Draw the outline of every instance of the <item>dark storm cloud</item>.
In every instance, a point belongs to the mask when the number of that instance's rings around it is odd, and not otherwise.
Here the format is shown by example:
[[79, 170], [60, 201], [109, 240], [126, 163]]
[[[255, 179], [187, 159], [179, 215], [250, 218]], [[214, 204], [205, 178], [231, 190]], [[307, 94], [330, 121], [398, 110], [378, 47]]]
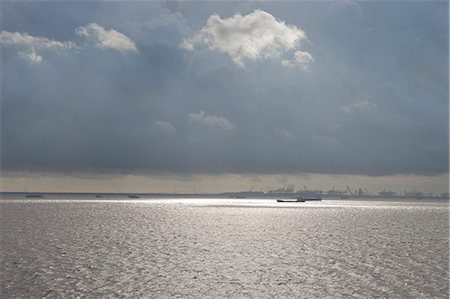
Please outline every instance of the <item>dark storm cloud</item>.
[[[166, 4], [142, 2], [124, 5], [120, 3], [46, 3], [6, 3], [2, 4], [3, 30], [60, 42], [73, 42], [77, 47], [63, 50], [2, 44], [1, 161], [3, 170], [100, 171], [203, 173], [286, 173], [305, 172], [370, 174], [435, 174], [448, 172], [448, 4], [444, 2], [323, 3], [267, 2], [259, 3], [172, 3]], [[238, 13], [245, 17], [257, 9], [273, 15], [277, 21], [304, 30], [309, 40], [294, 49], [277, 48], [277, 55], [259, 59], [243, 57], [244, 67], [237, 65], [230, 55], [236, 47], [227, 52], [210, 49], [206, 46], [183, 49], [182, 42], [196, 37], [210, 15], [216, 14], [223, 20]], [[108, 32], [112, 29], [129, 39], [135, 46], [135, 51], [121, 51], [113, 47], [102, 47], [75, 30], [94, 23]], [[307, 69], [285, 65], [281, 61], [295, 58], [294, 51], [310, 54], [313, 61]], [[264, 44], [263, 50], [272, 49]]]

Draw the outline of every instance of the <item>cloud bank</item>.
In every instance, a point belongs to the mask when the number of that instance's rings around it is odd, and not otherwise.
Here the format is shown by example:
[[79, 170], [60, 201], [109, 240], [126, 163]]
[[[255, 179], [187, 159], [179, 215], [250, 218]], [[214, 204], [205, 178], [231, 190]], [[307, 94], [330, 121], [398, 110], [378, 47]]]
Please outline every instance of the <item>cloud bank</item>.
[[[3, 172], [24, 171], [46, 172], [219, 174], [228, 173], [284, 174], [307, 173], [378, 175], [401, 174], [434, 175], [448, 172], [448, 2], [331, 3], [327, 2], [201, 3], [187, 3], [178, 6], [173, 3], [138, 2], [132, 5], [113, 2], [104, 3], [6, 2], [2, 4], [1, 62], [2, 68], [1, 111], [1, 166]], [[192, 49], [179, 48], [183, 41], [192, 43]]]

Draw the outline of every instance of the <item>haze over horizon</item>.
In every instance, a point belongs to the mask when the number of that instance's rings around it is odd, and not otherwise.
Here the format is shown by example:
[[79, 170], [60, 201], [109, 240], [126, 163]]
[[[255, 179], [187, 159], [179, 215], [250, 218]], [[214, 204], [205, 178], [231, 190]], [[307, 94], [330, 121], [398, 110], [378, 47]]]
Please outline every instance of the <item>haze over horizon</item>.
[[441, 193], [448, 192], [449, 152], [448, 2], [211, 2], [174, 2], [115, 2], [4, 2], [1, 7], [2, 21], [0, 37], [2, 78], [1, 105], [1, 191], [41, 191], [168, 192], [177, 184], [181, 190], [215, 192], [259, 189], [288, 183], [322, 189], [337, 186], [366, 187], [375, 192], [387, 189], [395, 191], [416, 190]]

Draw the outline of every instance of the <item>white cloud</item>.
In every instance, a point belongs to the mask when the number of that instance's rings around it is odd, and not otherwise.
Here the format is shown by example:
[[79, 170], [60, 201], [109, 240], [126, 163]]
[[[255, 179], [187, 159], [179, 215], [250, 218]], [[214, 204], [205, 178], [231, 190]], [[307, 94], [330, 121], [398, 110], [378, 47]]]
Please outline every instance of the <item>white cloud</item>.
[[297, 139], [292, 132], [283, 127], [278, 127], [275, 129], [275, 133], [285, 141], [288, 142], [292, 142], [297, 140]]
[[342, 110], [346, 113], [350, 114], [353, 113], [357, 111], [365, 111], [372, 110], [377, 108], [377, 104], [369, 102], [367, 99], [363, 99], [362, 101], [352, 103], [346, 106], [342, 107]]
[[194, 50], [194, 46], [192, 41], [185, 39], [180, 43], [179, 48], [184, 49], [190, 51]]
[[90, 23], [85, 26], [78, 27], [75, 31], [77, 35], [84, 37], [89, 41], [93, 43], [95, 47], [102, 48], [109, 48], [117, 50], [123, 52], [137, 52], [137, 49], [133, 41], [123, 34], [113, 29], [108, 30], [99, 25], [95, 23]]
[[32, 36], [26, 33], [14, 32], [2, 31], [0, 34], [0, 45], [4, 47], [11, 47], [19, 50], [18, 55], [23, 58], [34, 63], [38, 63], [43, 61], [43, 58], [40, 54], [41, 51], [57, 51], [55, 52], [78, 49], [77, 45], [71, 41], [58, 41], [54, 40], [44, 37], [40, 37]]
[[30, 49], [32, 50], [29, 52], [20, 52], [19, 54], [21, 57], [34, 63], [39, 63], [43, 61], [43, 57], [36, 53], [34, 49]]
[[15, 46], [32, 49], [40, 49], [63, 50], [73, 49], [77, 48], [76, 44], [70, 41], [59, 41], [53, 40], [43, 37], [37, 37], [29, 35], [25, 33], [2, 31], [0, 34], [0, 44], [4, 46]]
[[301, 42], [307, 40], [305, 32], [299, 28], [293, 25], [287, 25], [284, 21], [278, 20], [269, 13], [261, 10], [257, 10], [245, 16], [237, 14], [232, 17], [224, 19], [217, 15], [212, 15], [208, 18], [207, 23], [193, 38], [184, 40], [180, 46], [185, 49], [192, 50], [196, 44], [200, 44], [207, 45], [210, 49], [225, 53], [230, 56], [235, 63], [243, 68], [245, 59], [255, 60], [277, 56], [283, 53], [296, 50], [299, 46]]
[[229, 120], [221, 116], [207, 115], [203, 110], [198, 113], [188, 113], [189, 121], [213, 127], [217, 127], [226, 130], [233, 130], [235, 127]]
[[160, 133], [170, 135], [174, 134], [176, 132], [176, 128], [169, 122], [165, 121], [156, 121], [154, 124], [155, 127]]
[[310, 65], [314, 60], [310, 53], [309, 53], [305, 51], [296, 51], [292, 59], [283, 59], [281, 63], [285, 66], [292, 68], [295, 67], [300, 67], [304, 69], [304, 70], [308, 70]]
[[[46, 50], [57, 51], [78, 50], [81, 48], [72, 41], [60, 41], [54, 40], [44, 37], [38, 37], [30, 35], [26, 33], [2, 31], [0, 33], [0, 45], [6, 47], [13, 47], [19, 50], [19, 56], [33, 62], [42, 62], [43, 58], [40, 53]], [[137, 49], [133, 41], [124, 35], [112, 29], [108, 30], [94, 23], [91, 23], [85, 26], [77, 28], [75, 31], [77, 35], [84, 37], [94, 44], [97, 48], [112, 48], [123, 52], [128, 51], [136, 52]]]

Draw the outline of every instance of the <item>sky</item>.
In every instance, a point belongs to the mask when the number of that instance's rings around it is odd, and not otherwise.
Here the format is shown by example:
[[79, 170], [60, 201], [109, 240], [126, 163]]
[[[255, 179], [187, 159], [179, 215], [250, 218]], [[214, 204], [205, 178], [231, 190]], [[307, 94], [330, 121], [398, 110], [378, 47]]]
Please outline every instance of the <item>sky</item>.
[[214, 192], [248, 189], [262, 190], [288, 183], [326, 189], [332, 186], [365, 186], [372, 190], [422, 190], [442, 193], [448, 191], [449, 153], [448, 1], [320, 2], [51, 2], [45, 2], [3, 2], [1, 8], [1, 189], [5, 191], [24, 190], [55, 191], [168, 192], [174, 189]]

